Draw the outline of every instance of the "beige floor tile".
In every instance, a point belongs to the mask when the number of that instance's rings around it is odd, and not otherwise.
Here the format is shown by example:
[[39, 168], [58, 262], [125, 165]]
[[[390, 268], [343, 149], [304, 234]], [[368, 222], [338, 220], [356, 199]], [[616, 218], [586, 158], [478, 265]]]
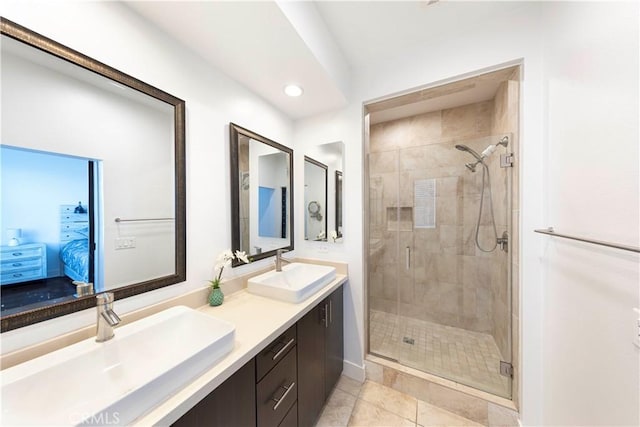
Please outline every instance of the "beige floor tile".
[[395, 414], [401, 417], [416, 422], [417, 400], [413, 397], [372, 381], [366, 381], [362, 387], [360, 392], [359, 399], [363, 400], [385, 410]]
[[342, 375], [339, 380], [336, 386], [339, 389], [352, 395], [357, 397], [362, 387], [363, 383], [343, 375]]
[[356, 397], [342, 390], [336, 388], [334, 389], [325, 406], [315, 427], [346, 427], [356, 402]]
[[488, 418], [490, 427], [519, 427], [518, 418], [518, 413], [510, 409], [491, 403], [488, 403]]
[[415, 422], [388, 411], [366, 401], [358, 399], [353, 410], [348, 426], [353, 427], [384, 427], [415, 426]]
[[473, 421], [427, 403], [426, 402], [418, 401], [418, 405], [417, 422], [418, 426], [427, 427], [461, 427], [482, 426], [482, 425]]

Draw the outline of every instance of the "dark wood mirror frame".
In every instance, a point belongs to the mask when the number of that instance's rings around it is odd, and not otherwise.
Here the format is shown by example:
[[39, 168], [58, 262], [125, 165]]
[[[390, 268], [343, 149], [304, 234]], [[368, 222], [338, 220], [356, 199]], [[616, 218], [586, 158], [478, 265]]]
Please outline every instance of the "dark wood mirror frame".
[[[324, 199], [323, 201], [325, 210], [328, 206], [328, 166], [323, 163], [305, 155], [304, 157], [304, 161], [314, 165], [324, 170]], [[325, 211], [324, 226], [324, 239], [318, 241], [328, 242], [328, 220], [327, 216], [328, 212]], [[305, 215], [309, 214], [307, 211], [308, 207], [305, 205]], [[310, 240], [305, 234], [305, 240]], [[305, 175], [305, 180], [307, 179]], [[304, 203], [306, 204], [306, 200]], [[306, 216], [305, 219], [306, 222]]]
[[[289, 218], [288, 224], [289, 230], [289, 245], [281, 248], [289, 251], [294, 249], [294, 219], [293, 208], [294, 204], [293, 173], [293, 150], [290, 148], [269, 139], [256, 133], [241, 127], [233, 123], [229, 123], [230, 135], [230, 166], [231, 175], [230, 179], [231, 187], [231, 205], [232, 251], [240, 250], [241, 233], [240, 218], [239, 146], [239, 136], [242, 135], [268, 145], [286, 153], [289, 155]], [[272, 250], [263, 252], [259, 254], [246, 254], [254, 261], [270, 257], [276, 255], [276, 250]], [[232, 262], [233, 267], [243, 265], [243, 263], [234, 258]]]
[[342, 216], [343, 191], [342, 178], [342, 172], [337, 170], [335, 172], [335, 226], [337, 235], [337, 239], [343, 237], [341, 230], [343, 221]]
[[[173, 274], [110, 290], [118, 300], [181, 282], [186, 281], [186, 178], [185, 147], [185, 102], [165, 92], [76, 51], [0, 16], [0, 33], [34, 48], [59, 58], [164, 102], [174, 107], [175, 189], [175, 273]], [[95, 295], [89, 295], [70, 301], [57, 303], [2, 317], [0, 331], [4, 332], [90, 308], [96, 305]]]

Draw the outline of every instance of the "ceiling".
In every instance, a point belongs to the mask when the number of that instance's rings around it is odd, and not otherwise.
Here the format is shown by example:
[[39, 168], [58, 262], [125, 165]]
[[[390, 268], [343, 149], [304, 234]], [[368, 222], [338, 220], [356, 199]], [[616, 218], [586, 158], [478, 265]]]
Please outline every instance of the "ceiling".
[[[235, 80], [239, 82], [293, 119], [303, 118], [344, 107], [349, 103], [351, 73], [353, 69], [396, 56], [404, 50], [443, 38], [452, 32], [471, 31], [476, 25], [484, 25], [485, 20], [520, 6], [520, 2], [497, 1], [493, 2], [477, 1], [464, 2], [443, 0], [429, 5], [427, 1], [324, 1], [300, 2], [270, 1], [134, 1], [124, 3], [130, 8]], [[297, 98], [290, 98], [283, 93], [283, 87], [291, 82], [303, 86], [304, 94]]]

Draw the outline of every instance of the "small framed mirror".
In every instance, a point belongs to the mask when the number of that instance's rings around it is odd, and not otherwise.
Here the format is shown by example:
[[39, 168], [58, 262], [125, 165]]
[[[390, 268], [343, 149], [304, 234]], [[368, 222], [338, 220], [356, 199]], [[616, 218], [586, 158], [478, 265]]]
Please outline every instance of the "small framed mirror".
[[[230, 122], [231, 197], [232, 249], [243, 251], [255, 261], [275, 255], [277, 249], [293, 250], [293, 215], [291, 207], [293, 203], [293, 150], [285, 146]], [[234, 260], [233, 266], [242, 265], [240, 261]]]
[[344, 142], [338, 141], [310, 146], [306, 149], [305, 164], [305, 199], [308, 191], [307, 185], [318, 186], [317, 181], [310, 177], [317, 172], [311, 164], [315, 162], [315, 168], [322, 168], [327, 178], [321, 178], [325, 189], [326, 196], [324, 204], [320, 203], [322, 209], [324, 238], [318, 238], [318, 231], [314, 235], [314, 226], [317, 230], [320, 225], [316, 218], [309, 218], [309, 204], [312, 200], [305, 200], [305, 207], [299, 211], [306, 215], [305, 222], [305, 240], [312, 241], [322, 241], [330, 243], [342, 243], [344, 238], [343, 215], [343, 182], [344, 160]]
[[342, 218], [342, 206], [343, 194], [342, 175], [342, 171], [336, 170], [335, 173], [335, 229], [336, 233], [335, 238], [340, 239], [343, 237], [342, 232], [342, 228], [343, 223]]
[[305, 176], [304, 200], [305, 210], [304, 226], [305, 240], [318, 241], [327, 241], [327, 197], [328, 175], [328, 166], [310, 157], [304, 156], [305, 164], [304, 170]]

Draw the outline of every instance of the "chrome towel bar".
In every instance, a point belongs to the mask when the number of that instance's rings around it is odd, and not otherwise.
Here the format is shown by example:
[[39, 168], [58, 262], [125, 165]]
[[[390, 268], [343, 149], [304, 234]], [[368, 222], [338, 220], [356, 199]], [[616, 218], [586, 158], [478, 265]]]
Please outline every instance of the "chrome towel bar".
[[633, 252], [640, 253], [640, 248], [638, 247], [608, 242], [578, 237], [562, 234], [556, 233], [553, 228], [554, 227], [550, 227], [546, 229], [537, 229], [533, 231], [538, 233], [580, 241], [613, 248], [629, 251]]
[[117, 217], [113, 220], [117, 223], [124, 222], [151, 221], [162, 221], [173, 220], [175, 219], [171, 217], [161, 218], [151, 218], [131, 219], [125, 219]]

